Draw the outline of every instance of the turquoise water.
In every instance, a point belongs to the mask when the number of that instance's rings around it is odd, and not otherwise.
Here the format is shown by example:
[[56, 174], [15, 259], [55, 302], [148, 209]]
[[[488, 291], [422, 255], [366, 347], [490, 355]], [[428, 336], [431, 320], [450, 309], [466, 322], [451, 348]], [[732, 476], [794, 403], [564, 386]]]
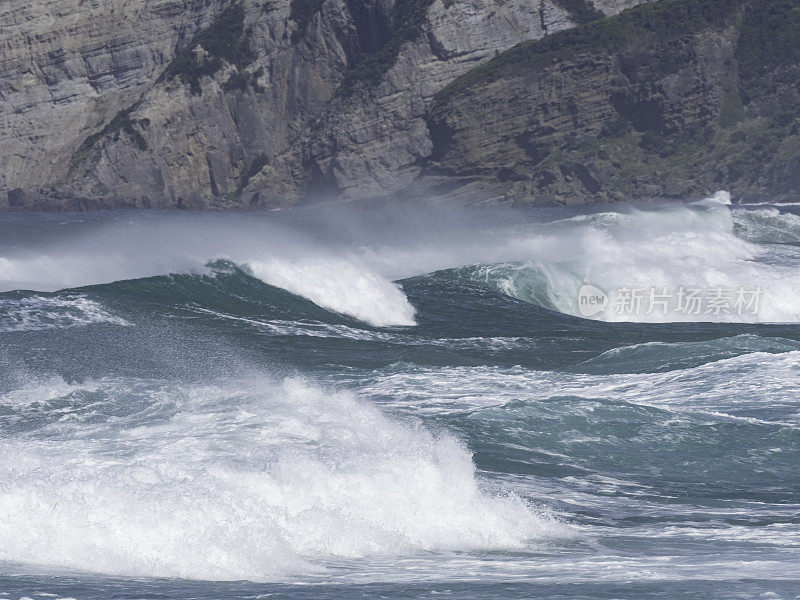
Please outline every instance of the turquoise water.
[[[789, 206], [732, 207], [719, 198], [690, 206], [505, 212], [436, 209], [345, 212], [332, 209], [263, 214], [116, 213], [0, 216], [0, 598], [554, 598], [799, 598], [800, 594], [800, 212]], [[758, 310], [715, 313], [614, 313], [615, 290], [626, 288], [761, 289]], [[580, 288], [586, 283], [610, 294], [609, 310], [590, 319], [580, 317]]]

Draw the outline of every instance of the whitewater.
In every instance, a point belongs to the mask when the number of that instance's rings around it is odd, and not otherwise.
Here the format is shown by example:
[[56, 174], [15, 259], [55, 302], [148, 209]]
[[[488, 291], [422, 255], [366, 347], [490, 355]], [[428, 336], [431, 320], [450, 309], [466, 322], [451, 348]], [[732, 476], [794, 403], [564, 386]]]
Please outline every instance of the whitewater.
[[516, 210], [461, 209], [435, 204], [357, 210], [331, 205], [274, 213], [205, 214], [160, 211], [0, 215], [0, 598], [401, 598], [446, 595], [458, 598], [798, 598], [800, 589], [800, 209], [786, 204], [737, 205], [724, 192], [690, 203]]

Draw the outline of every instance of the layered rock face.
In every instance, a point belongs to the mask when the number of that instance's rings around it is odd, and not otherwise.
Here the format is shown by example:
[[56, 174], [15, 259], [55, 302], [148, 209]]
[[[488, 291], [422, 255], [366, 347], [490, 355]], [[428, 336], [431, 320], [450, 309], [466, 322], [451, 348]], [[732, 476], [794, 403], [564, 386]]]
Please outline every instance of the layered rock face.
[[791, 36], [765, 35], [757, 23], [771, 23], [782, 31], [790, 28], [800, 0], [665, 0], [626, 11], [640, 0], [345, 0], [47, 0], [37, 3], [7, 0], [0, 7], [0, 209], [136, 207], [280, 207], [308, 200], [357, 199], [438, 193], [469, 201], [496, 199], [508, 202], [596, 202], [637, 195], [685, 195], [725, 186], [748, 196], [795, 191], [797, 59], [784, 50], [800, 46]]
[[644, 197], [690, 198], [724, 188], [745, 199], [780, 196], [800, 200], [800, 2], [778, 0], [768, 3], [727, 0], [684, 0], [651, 4], [542, 42], [523, 45], [451, 85], [440, 94], [428, 120], [435, 144], [425, 170], [431, 182], [445, 181], [449, 195], [469, 201], [492, 197], [518, 203], [585, 203]]
[[[594, 10], [585, 0], [297, 0], [104, 0], [48, 0], [38, 3], [8, 0], [0, 6], [0, 28], [4, 32], [0, 54], [0, 208], [89, 208], [115, 206], [281, 206], [314, 196], [360, 198], [392, 193], [415, 182], [433, 146], [425, 117], [435, 94], [458, 76], [519, 43], [571, 27], [584, 18], [577, 8]], [[601, 8], [612, 13], [631, 0], [603, 1]]]
[[[121, 110], [139, 98], [172, 58], [175, 48], [185, 43], [198, 30], [214, 21], [223, 4], [221, 0], [194, 1], [188, 0], [40, 0], [5, 0], [0, 8], [0, 190], [22, 189], [12, 199], [63, 183], [66, 178], [71, 156], [85, 138], [99, 130]], [[7, 195], [0, 192], [0, 206]]]
[[[71, 93], [74, 106], [65, 118], [49, 118], [44, 98], [39, 113], [24, 108], [21, 113], [56, 140], [51, 143], [31, 143], [53, 166], [32, 165], [5, 170], [15, 179], [4, 182], [7, 188], [21, 187], [26, 197], [47, 205], [63, 202], [82, 208], [113, 206], [203, 206], [228, 203], [248, 171], [302, 132], [312, 116], [320, 112], [340, 81], [355, 34], [343, 2], [328, 1], [301, 41], [292, 39], [298, 24], [289, 18], [290, 2], [217, 3], [195, 0], [191, 7], [204, 18], [183, 29], [182, 39], [175, 38], [175, 29], [186, 17], [186, 7], [175, 7], [175, 19], [144, 10], [130, 28], [150, 35], [149, 18], [159, 21], [152, 34], [161, 27], [173, 33], [157, 54], [158, 62], [139, 58], [158, 43], [143, 36], [131, 48], [129, 62], [137, 67], [129, 88], [108, 89], [101, 116], [85, 120], [91, 112], [92, 95], [88, 91]], [[102, 33], [93, 29], [78, 36], [84, 43], [73, 62], [86, 64], [85, 55], [91, 50], [115, 66], [113, 53]], [[78, 86], [83, 75], [77, 68], [60, 70], [54, 78], [44, 82], [55, 87]], [[105, 23], [109, 37], [121, 19], [118, 15]], [[61, 122], [84, 119], [62, 128]], [[16, 131], [15, 143], [26, 144]], [[118, 68], [113, 76], [125, 77]]]
[[[315, 127], [281, 158], [294, 166], [282, 172], [310, 171], [316, 188], [309, 191], [322, 195], [334, 194], [344, 198], [360, 198], [385, 195], [410, 186], [420, 174], [420, 163], [430, 155], [432, 143], [425, 119], [434, 95], [455, 78], [493, 56], [497, 51], [507, 49], [526, 39], [538, 39], [550, 32], [558, 31], [572, 26], [568, 12], [552, 3], [514, 0], [500, 4], [492, 0], [466, 0], [446, 6], [440, 2], [433, 3], [428, 10], [423, 34], [403, 46], [396, 60], [376, 86], [361, 86], [332, 100], [319, 117]], [[271, 182], [267, 179], [261, 185], [268, 188]], [[301, 187], [293, 193], [304, 193]]]

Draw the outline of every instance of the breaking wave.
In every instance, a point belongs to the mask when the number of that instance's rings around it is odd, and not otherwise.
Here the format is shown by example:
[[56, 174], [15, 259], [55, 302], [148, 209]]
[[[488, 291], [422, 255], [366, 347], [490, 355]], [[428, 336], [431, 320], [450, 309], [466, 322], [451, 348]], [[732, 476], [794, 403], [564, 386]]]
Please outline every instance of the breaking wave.
[[[586, 316], [608, 321], [661, 322], [682, 321], [753, 322], [800, 322], [800, 250], [786, 244], [797, 239], [799, 218], [792, 214], [783, 215], [765, 211], [740, 211], [729, 208], [722, 197], [716, 197], [692, 206], [675, 206], [652, 211], [637, 210], [624, 213], [603, 213], [552, 223], [546, 229], [558, 239], [541, 237], [530, 259], [494, 264], [480, 264], [444, 271], [445, 276], [482, 284], [512, 297], [567, 314], [581, 316], [580, 296], [583, 286], [589, 286], [608, 297], [604, 311]], [[678, 296], [697, 291], [700, 301], [689, 310], [679, 311]], [[624, 305], [633, 293], [638, 295], [638, 306]], [[719, 310], [708, 302], [715, 295], [721, 299]], [[670, 305], [650, 304], [650, 298], [661, 298]]]
[[318, 571], [330, 559], [395, 556], [424, 551], [523, 550], [542, 540], [575, 536], [573, 530], [512, 494], [493, 492], [477, 477], [470, 452], [451, 435], [434, 433], [417, 424], [397, 422], [351, 393], [326, 391], [296, 377], [276, 382], [257, 374], [247, 381], [186, 385], [146, 380], [104, 379], [73, 385], [57, 379], [31, 384], [0, 396], [0, 407], [15, 414], [12, 423], [17, 433], [0, 435], [0, 540], [0, 560], [127, 575], [262, 581]]
[[[14, 255], [0, 255], [0, 291], [19, 289], [50, 291], [176, 273], [207, 275], [219, 260], [230, 261], [252, 276], [308, 300], [321, 307], [377, 327], [414, 326], [417, 312], [395, 281], [433, 273], [478, 283], [515, 298], [566, 314], [608, 321], [665, 322], [669, 321], [800, 322], [800, 218], [789, 209], [773, 207], [744, 208], [730, 205], [730, 196], [723, 192], [693, 204], [629, 208], [547, 221], [534, 212], [487, 218], [482, 213], [407, 214], [387, 229], [385, 224], [359, 223], [357, 215], [343, 215], [335, 225], [311, 214], [300, 229], [288, 216], [285, 222], [254, 216], [222, 216], [214, 222], [206, 217], [181, 218], [167, 215], [111, 225], [58, 247], [16, 249]], [[640, 290], [645, 305], [650, 294], [666, 292], [673, 302], [682, 290], [700, 290], [705, 299], [717, 290], [733, 296], [746, 292], [748, 309], [698, 310], [616, 310], [627, 290]], [[581, 310], [580, 297], [583, 286], [592, 286], [608, 297], [604, 311], [590, 314]]]
[[353, 317], [368, 324], [380, 327], [395, 326], [412, 326], [416, 324], [414, 318], [415, 310], [398, 286], [362, 264], [344, 259], [316, 258], [312, 260], [289, 260], [271, 259], [263, 261], [252, 261], [247, 265], [252, 274], [267, 283], [308, 299], [321, 307]]

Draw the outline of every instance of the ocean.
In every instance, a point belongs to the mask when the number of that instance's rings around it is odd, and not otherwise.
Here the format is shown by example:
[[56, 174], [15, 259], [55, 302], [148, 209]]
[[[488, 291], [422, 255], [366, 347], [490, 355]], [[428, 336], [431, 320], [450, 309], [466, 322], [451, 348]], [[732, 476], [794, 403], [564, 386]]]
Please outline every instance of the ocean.
[[368, 598], [800, 599], [800, 209], [787, 204], [731, 205], [726, 193], [696, 203], [513, 210], [422, 205], [358, 209], [332, 205], [265, 213], [116, 212], [0, 215], [0, 599]]

